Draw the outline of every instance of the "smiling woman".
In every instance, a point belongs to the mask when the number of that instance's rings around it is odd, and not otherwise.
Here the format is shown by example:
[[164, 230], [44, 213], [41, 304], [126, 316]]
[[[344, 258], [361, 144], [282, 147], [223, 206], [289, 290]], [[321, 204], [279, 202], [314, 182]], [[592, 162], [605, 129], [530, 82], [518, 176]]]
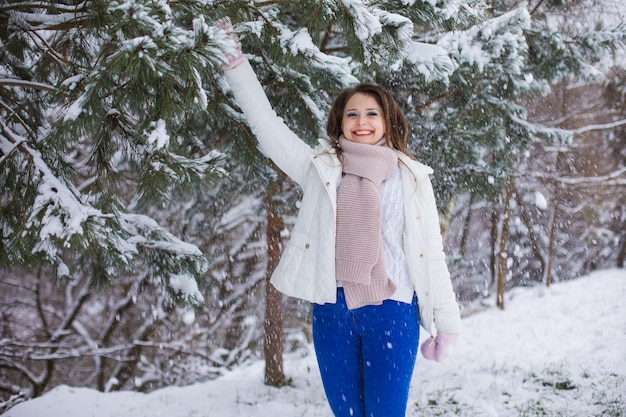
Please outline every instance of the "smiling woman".
[[[315, 351], [326, 396], [335, 417], [405, 417], [411, 378], [419, 349], [420, 324], [433, 336], [423, 346], [422, 353], [427, 359], [443, 360], [460, 331], [460, 316], [446, 264], [434, 195], [429, 175], [433, 170], [417, 161], [407, 152], [408, 124], [402, 110], [387, 91], [375, 84], [359, 84], [345, 90], [334, 100], [327, 122], [328, 139], [322, 139], [318, 147], [312, 148], [299, 138], [274, 112], [250, 65], [239, 50], [232, 56], [226, 55], [225, 76], [240, 107], [263, 152], [284, 172], [300, 185], [304, 191], [298, 216], [281, 258], [271, 278], [272, 285], [285, 294], [312, 302], [312, 328]], [[229, 22], [221, 21], [227, 33], [233, 33]]]

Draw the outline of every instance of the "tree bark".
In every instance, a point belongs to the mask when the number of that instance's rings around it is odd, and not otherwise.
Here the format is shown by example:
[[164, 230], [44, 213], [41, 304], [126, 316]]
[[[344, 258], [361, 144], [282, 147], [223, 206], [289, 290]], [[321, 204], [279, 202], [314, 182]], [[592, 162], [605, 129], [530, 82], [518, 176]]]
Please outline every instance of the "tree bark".
[[497, 283], [497, 307], [504, 309], [505, 305], [504, 298], [506, 281], [507, 267], [507, 246], [509, 233], [510, 209], [510, 201], [512, 197], [514, 187], [513, 180], [508, 179], [506, 193], [504, 204], [504, 213], [503, 217], [498, 256]]
[[557, 225], [557, 221], [559, 214], [558, 202], [551, 211], [550, 226], [548, 249], [548, 258], [545, 270], [544, 271], [544, 281], [546, 286], [550, 286], [554, 280], [553, 278], [552, 271], [554, 262], [555, 252], [555, 245]]
[[[561, 187], [555, 179], [551, 180], [553, 191], [554, 207], [551, 211], [549, 238], [547, 260], [546, 267], [544, 273], [544, 281], [546, 286], [550, 286], [554, 282], [553, 270], [555, 254], [556, 238], [558, 227], [558, 223], [560, 216], [560, 203], [563, 193]], [[555, 172], [560, 172], [560, 167], [562, 163], [563, 154], [559, 149], [557, 151], [555, 162]], [[566, 101], [564, 98], [563, 102], [563, 106], [565, 106]], [[563, 114], [567, 114], [564, 107]]]
[[488, 288], [492, 288], [496, 282], [497, 249], [498, 235], [498, 211], [495, 206], [494, 206], [491, 212], [490, 219], [491, 226], [490, 235], [490, 255], [489, 264], [490, 280]]
[[470, 200], [469, 200], [467, 213], [465, 218], [459, 245], [460, 249], [460, 253], [463, 258], [466, 254], [466, 248], [468, 237], [470, 233], [471, 222], [472, 214], [472, 208], [475, 196], [475, 193], [470, 193]]
[[617, 260], [616, 264], [618, 268], [624, 268], [625, 261], [626, 255], [626, 234], [622, 236], [621, 241], [620, 248], [618, 253]]
[[278, 209], [278, 204], [275, 197], [282, 192], [282, 182], [280, 177], [271, 181], [267, 188], [266, 199], [267, 221], [266, 235], [267, 245], [267, 259], [265, 301], [264, 340], [265, 368], [265, 384], [278, 387], [285, 385], [285, 377], [283, 367], [283, 303], [282, 294], [275, 289], [270, 283], [270, 278], [280, 259], [282, 247], [281, 231], [284, 227], [283, 221]]
[[[541, 243], [533, 229], [533, 221], [530, 217], [527, 210], [524, 208], [524, 204], [520, 196], [520, 194], [515, 191], [515, 199], [519, 208], [521, 208], [520, 212], [520, 216], [527, 230], [527, 234], [526, 235], [530, 242], [533, 255], [534, 258], [540, 263], [540, 267], [542, 272], [546, 270], [546, 261], [541, 251]], [[543, 277], [539, 276], [536, 280], [541, 282]]]

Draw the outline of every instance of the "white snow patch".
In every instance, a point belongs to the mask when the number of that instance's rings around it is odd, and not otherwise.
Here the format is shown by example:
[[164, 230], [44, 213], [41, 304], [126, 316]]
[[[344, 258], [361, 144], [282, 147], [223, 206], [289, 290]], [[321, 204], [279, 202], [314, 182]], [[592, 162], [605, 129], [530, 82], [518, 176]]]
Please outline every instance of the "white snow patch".
[[[463, 330], [453, 355], [441, 364], [418, 357], [411, 388], [407, 417], [446, 415], [473, 417], [532, 415], [563, 415], [574, 417], [587, 417], [593, 415], [624, 415], [626, 400], [626, 305], [626, 269], [596, 271], [588, 276], [546, 287], [520, 288], [505, 294], [505, 311], [484, 305], [485, 310], [463, 319]], [[41, 397], [19, 404], [4, 414], [8, 417], [58, 416], [71, 417], [112, 417], [203, 416], [220, 417], [243, 416], [293, 416], [328, 417], [331, 413], [325, 398], [313, 349], [310, 344], [305, 350], [285, 355], [284, 370], [294, 384], [279, 389], [264, 385], [264, 362], [260, 361], [227, 371], [218, 379], [183, 387], [167, 387], [150, 393], [122, 392], [103, 393], [93, 389], [58, 386]]]
[[548, 204], [547, 200], [543, 194], [539, 191], [535, 191], [534, 195], [535, 197], [535, 206], [541, 210], [545, 210], [548, 208]]
[[151, 146], [151, 149], [156, 150], [165, 148], [169, 145], [170, 141], [170, 137], [167, 132], [165, 120], [160, 119], [155, 122], [151, 122], [152, 131], [147, 134], [148, 138], [147, 139], [148, 144]]

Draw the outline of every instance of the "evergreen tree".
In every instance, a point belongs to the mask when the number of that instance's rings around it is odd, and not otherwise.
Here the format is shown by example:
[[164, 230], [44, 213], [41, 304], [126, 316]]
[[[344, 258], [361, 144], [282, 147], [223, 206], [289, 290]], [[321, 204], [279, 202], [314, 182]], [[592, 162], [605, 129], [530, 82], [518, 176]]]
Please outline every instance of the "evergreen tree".
[[210, 26], [206, 18], [217, 11], [203, 3], [181, 3], [173, 5], [154, 1], [92, 1], [71, 4], [58, 2], [5, 4], [0, 6], [2, 51], [2, 120], [0, 140], [2, 152], [0, 179], [4, 190], [2, 202], [2, 247], [0, 264], [4, 268], [50, 264], [57, 278], [69, 278], [78, 271], [94, 275], [99, 284], [138, 268], [150, 270], [155, 285], [171, 291], [172, 295], [194, 303], [202, 301], [195, 282], [209, 269], [206, 257], [195, 247], [187, 245], [141, 212], [170, 198], [173, 189], [199, 190], [224, 174], [222, 153], [211, 150], [211, 139], [205, 136], [204, 122], [227, 114], [214, 98], [223, 96], [214, 76], [223, 61], [222, 51], [229, 46], [224, 33]]
[[[407, 112], [413, 128], [411, 148], [419, 158], [435, 167], [435, 184], [441, 211], [449, 217], [454, 211], [454, 204], [464, 204], [464, 195], [469, 194], [474, 204], [483, 201], [494, 208], [491, 227], [515, 225], [507, 221], [508, 196], [515, 197], [516, 181], [528, 181], [517, 174], [539, 140], [554, 145], [569, 143], [575, 132], [541, 124], [532, 120], [529, 98], [550, 95], [552, 86], [564, 79], [574, 79], [588, 83], [602, 75], [597, 66], [607, 60], [613, 51], [623, 49], [626, 39], [626, 26], [621, 22], [606, 26], [599, 25], [590, 30], [588, 25], [560, 25], [573, 9], [589, 10], [596, 2], [590, 0], [581, 4], [557, 2], [539, 2], [531, 8], [527, 3], [492, 1], [487, 2], [482, 20], [454, 32], [422, 24], [416, 35], [417, 39], [434, 43], [447, 51], [454, 64], [454, 71], [449, 77], [434, 82], [408, 68], [377, 73], [373, 79], [392, 88], [403, 101], [405, 108], [416, 110]], [[507, 258], [507, 244], [496, 245], [496, 240], [491, 238], [490, 268], [493, 273], [508, 274], [512, 265], [511, 260], [500, 259], [501, 268], [496, 268], [495, 253]], [[512, 237], [508, 230], [494, 230], [493, 235], [508, 240]], [[499, 276], [501, 286], [512, 278]], [[536, 251], [528, 256], [532, 259], [537, 255]]]

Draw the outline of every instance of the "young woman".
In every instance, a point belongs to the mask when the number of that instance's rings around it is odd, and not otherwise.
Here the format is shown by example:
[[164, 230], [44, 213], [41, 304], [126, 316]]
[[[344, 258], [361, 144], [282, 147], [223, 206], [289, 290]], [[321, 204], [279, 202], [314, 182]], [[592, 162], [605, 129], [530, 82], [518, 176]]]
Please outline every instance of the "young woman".
[[[417, 161], [407, 151], [408, 125], [404, 114], [389, 93], [377, 85], [360, 84], [343, 91], [334, 101], [327, 122], [328, 139], [321, 139], [317, 147], [311, 148], [286, 126], [273, 110], [249, 63], [238, 48], [236, 55], [226, 55], [225, 76], [235, 97], [259, 143], [260, 150], [304, 190], [297, 220], [270, 282], [282, 293], [313, 302], [312, 318], [314, 345], [324, 387], [332, 412], [339, 417], [405, 417], [411, 379], [418, 349], [420, 325], [432, 335], [422, 346], [422, 355], [441, 362], [454, 343], [460, 330], [460, 314], [446, 264], [433, 190], [429, 177], [433, 170]], [[229, 33], [239, 45], [228, 19], [217, 24]]]

